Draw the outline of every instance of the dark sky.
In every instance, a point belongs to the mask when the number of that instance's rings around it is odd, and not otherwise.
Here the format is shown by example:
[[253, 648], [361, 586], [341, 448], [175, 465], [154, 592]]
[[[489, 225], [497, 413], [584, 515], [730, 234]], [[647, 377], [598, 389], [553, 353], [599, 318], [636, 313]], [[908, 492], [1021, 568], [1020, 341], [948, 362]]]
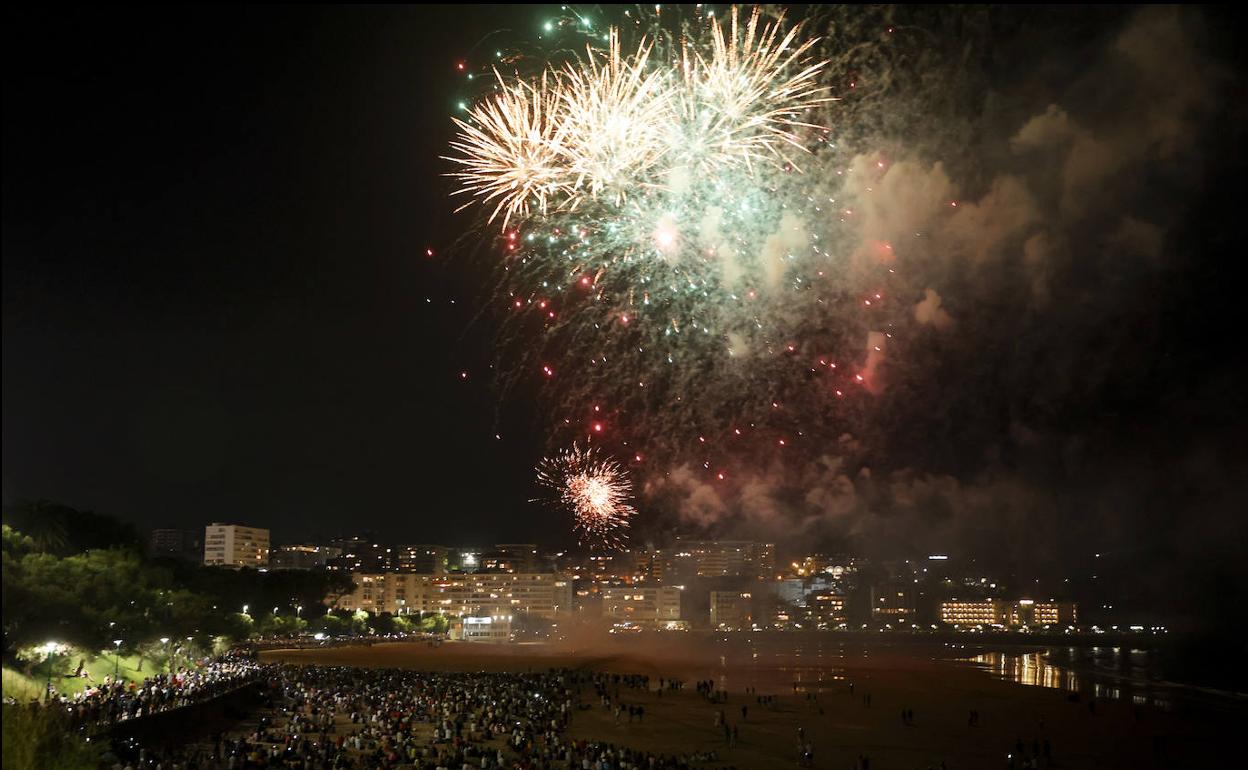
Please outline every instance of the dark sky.
[[493, 442], [494, 410], [487, 390], [454, 379], [461, 368], [477, 372], [488, 334], [460, 336], [471, 310], [448, 302], [461, 290], [423, 255], [454, 237], [440, 160], [458, 93], [454, 66], [484, 34], [511, 23], [497, 7], [444, 9], [156, 11], [7, 12], [3, 196], [3, 498], [49, 498], [130, 518], [143, 526], [198, 526], [212, 519], [268, 525], [284, 540], [362, 528], [414, 542], [536, 538], [542, 513], [526, 502], [534, 441]]

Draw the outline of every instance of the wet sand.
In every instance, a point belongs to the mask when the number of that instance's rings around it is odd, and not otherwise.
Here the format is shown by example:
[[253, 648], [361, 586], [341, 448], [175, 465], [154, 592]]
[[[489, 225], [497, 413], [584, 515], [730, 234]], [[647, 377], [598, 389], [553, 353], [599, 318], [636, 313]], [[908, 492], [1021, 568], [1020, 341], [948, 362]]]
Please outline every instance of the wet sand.
[[[620, 689], [621, 702], [646, 706], [645, 722], [615, 722], [612, 711], [597, 706], [576, 714], [569, 732], [572, 737], [615, 743], [656, 753], [718, 752], [719, 761], [707, 765], [765, 769], [796, 766], [798, 727], [802, 727], [814, 747], [816, 768], [853, 768], [860, 753], [870, 756], [872, 769], [935, 768], [943, 760], [948, 768], [1005, 768], [1019, 738], [1031, 753], [1033, 739], [1050, 741], [1055, 766], [1066, 768], [1163, 768], [1225, 765], [1230, 756], [1230, 732], [1246, 714], [1241, 707], [1195, 712], [1178, 705], [1169, 710], [1122, 701], [1096, 700], [1093, 714], [1086, 698], [1070, 703], [1067, 691], [1003, 682], [974, 667], [946, 661], [947, 651], [934, 647], [818, 647], [819, 652], [776, 655], [743, 645], [713, 645], [706, 639], [676, 637], [672, 641], [613, 640], [609, 643], [569, 647], [448, 643], [435, 648], [421, 643], [396, 643], [308, 650], [279, 650], [262, 653], [262, 659], [294, 663], [406, 668], [435, 671], [521, 671], [563, 667], [684, 678], [689, 684], [679, 693]], [[710, 704], [693, 690], [693, 680], [710, 678], [730, 693], [726, 704]], [[738, 745], [730, 750], [714, 717], [721, 708], [740, 736]], [[746, 686], [779, 699], [773, 710], [758, 705]], [[902, 724], [902, 709], [914, 711], [913, 726]], [[967, 726], [972, 708], [980, 712], [980, 726]]]

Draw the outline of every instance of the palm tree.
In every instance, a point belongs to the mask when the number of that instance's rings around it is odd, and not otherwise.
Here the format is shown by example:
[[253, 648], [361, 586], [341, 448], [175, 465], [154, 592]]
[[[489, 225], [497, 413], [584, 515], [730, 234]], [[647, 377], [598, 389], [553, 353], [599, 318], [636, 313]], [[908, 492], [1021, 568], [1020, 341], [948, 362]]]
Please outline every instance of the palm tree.
[[11, 508], [6, 517], [13, 528], [30, 537], [36, 549], [45, 552], [55, 553], [65, 548], [68, 542], [66, 522], [67, 507], [47, 501], [35, 501], [19, 500]]

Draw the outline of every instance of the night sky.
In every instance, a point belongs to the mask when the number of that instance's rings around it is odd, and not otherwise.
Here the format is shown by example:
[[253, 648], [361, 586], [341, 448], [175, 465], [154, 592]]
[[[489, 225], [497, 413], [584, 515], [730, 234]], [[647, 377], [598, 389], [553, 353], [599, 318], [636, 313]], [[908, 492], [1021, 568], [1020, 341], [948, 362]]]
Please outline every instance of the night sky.
[[[536, 32], [541, 11], [464, 6], [453, 9], [6, 12], [3, 201], [3, 499], [46, 498], [121, 516], [145, 528], [232, 521], [271, 527], [280, 542], [365, 530], [406, 542], [570, 541], [562, 515], [533, 505], [532, 469], [547, 441], [523, 389], [502, 403], [488, 381], [496, 328], [481, 311], [481, 275], [443, 257], [471, 227], [472, 214], [454, 214], [444, 160], [455, 104], [466, 95], [455, 69], [487, 35]], [[1244, 90], [1234, 22], [1219, 11], [1194, 12], [1174, 51], [1140, 47], [1158, 69], [1142, 86], [1103, 53], [1141, 26], [1128, 10], [1086, 10], [1073, 25], [1057, 11], [984, 13], [991, 35], [960, 19], [934, 34], [1002, 41], [956, 66], [987, 73], [942, 105], [961, 118], [928, 130], [911, 148], [930, 150], [987, 213], [978, 231], [946, 234], [960, 245], [982, 243], [994, 222], [992, 180], [1022, 178], [1057, 253], [1039, 288], [1033, 261], [970, 271], [943, 263], [914, 278], [917, 332], [871, 418], [876, 489], [858, 472], [852, 494], [818, 499], [852, 524], [827, 529], [786, 508], [765, 519], [715, 511], [735, 535], [794, 530], [875, 547], [893, 538], [909, 547], [988, 547], [1067, 568], [1094, 548], [1115, 550], [1152, 573], [1157, 593], [1244, 585], [1245, 375], [1243, 345]], [[1111, 136], [1083, 160], [1102, 174], [1078, 190], [1052, 177], [1061, 157], [1008, 153], [1050, 141]], [[674, 482], [674, 496], [655, 495], [651, 529], [688, 528], [708, 512], [690, 509], [702, 482]], [[921, 301], [928, 286], [940, 288], [947, 324]], [[1075, 192], [1094, 201], [1075, 213], [1064, 205]], [[900, 511], [900, 500], [930, 500], [929, 509]], [[1134, 145], [1132, 137], [1152, 130], [1166, 141]], [[930, 183], [936, 172], [920, 163], [913, 184]], [[897, 121], [911, 137], [927, 115]], [[764, 508], [781, 497], [763, 480]]]
[[432, 269], [424, 251], [456, 238], [441, 174], [456, 84], [454, 63], [488, 31], [507, 25], [507, 10], [465, 8], [450, 10], [155, 12], [10, 13], [7, 63], [4, 134], [4, 498], [44, 497], [125, 517], [145, 526], [198, 526], [212, 519], [264, 524], [288, 540], [369, 528], [384, 536], [423, 541], [536, 537], [540, 528], [527, 501], [534, 442], [493, 443], [495, 411], [487, 391], [464, 386], [455, 376], [462, 369], [478, 370], [486, 340], [462, 335], [472, 309], [448, 304], [458, 291], [447, 271]]

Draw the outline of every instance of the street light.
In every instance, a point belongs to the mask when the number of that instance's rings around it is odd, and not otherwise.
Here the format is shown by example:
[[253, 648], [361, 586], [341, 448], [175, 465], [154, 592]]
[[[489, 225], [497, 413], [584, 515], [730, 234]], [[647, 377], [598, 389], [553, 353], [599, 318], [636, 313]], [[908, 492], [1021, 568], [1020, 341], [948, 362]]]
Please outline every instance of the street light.
[[123, 641], [124, 640], [118, 639], [113, 641], [115, 648], [115, 660], [114, 683], [117, 680], [119, 672], [119, 648]]
[[48, 667], [47, 678], [45, 686], [45, 702], [50, 700], [51, 689], [52, 667], [51, 660], [55, 654], [65, 647], [64, 645], [53, 641], [49, 641], [37, 649], [45, 654], [45, 663]]
[[297, 617], [301, 616], [302, 605], [297, 605], [296, 607], [297, 613]]

